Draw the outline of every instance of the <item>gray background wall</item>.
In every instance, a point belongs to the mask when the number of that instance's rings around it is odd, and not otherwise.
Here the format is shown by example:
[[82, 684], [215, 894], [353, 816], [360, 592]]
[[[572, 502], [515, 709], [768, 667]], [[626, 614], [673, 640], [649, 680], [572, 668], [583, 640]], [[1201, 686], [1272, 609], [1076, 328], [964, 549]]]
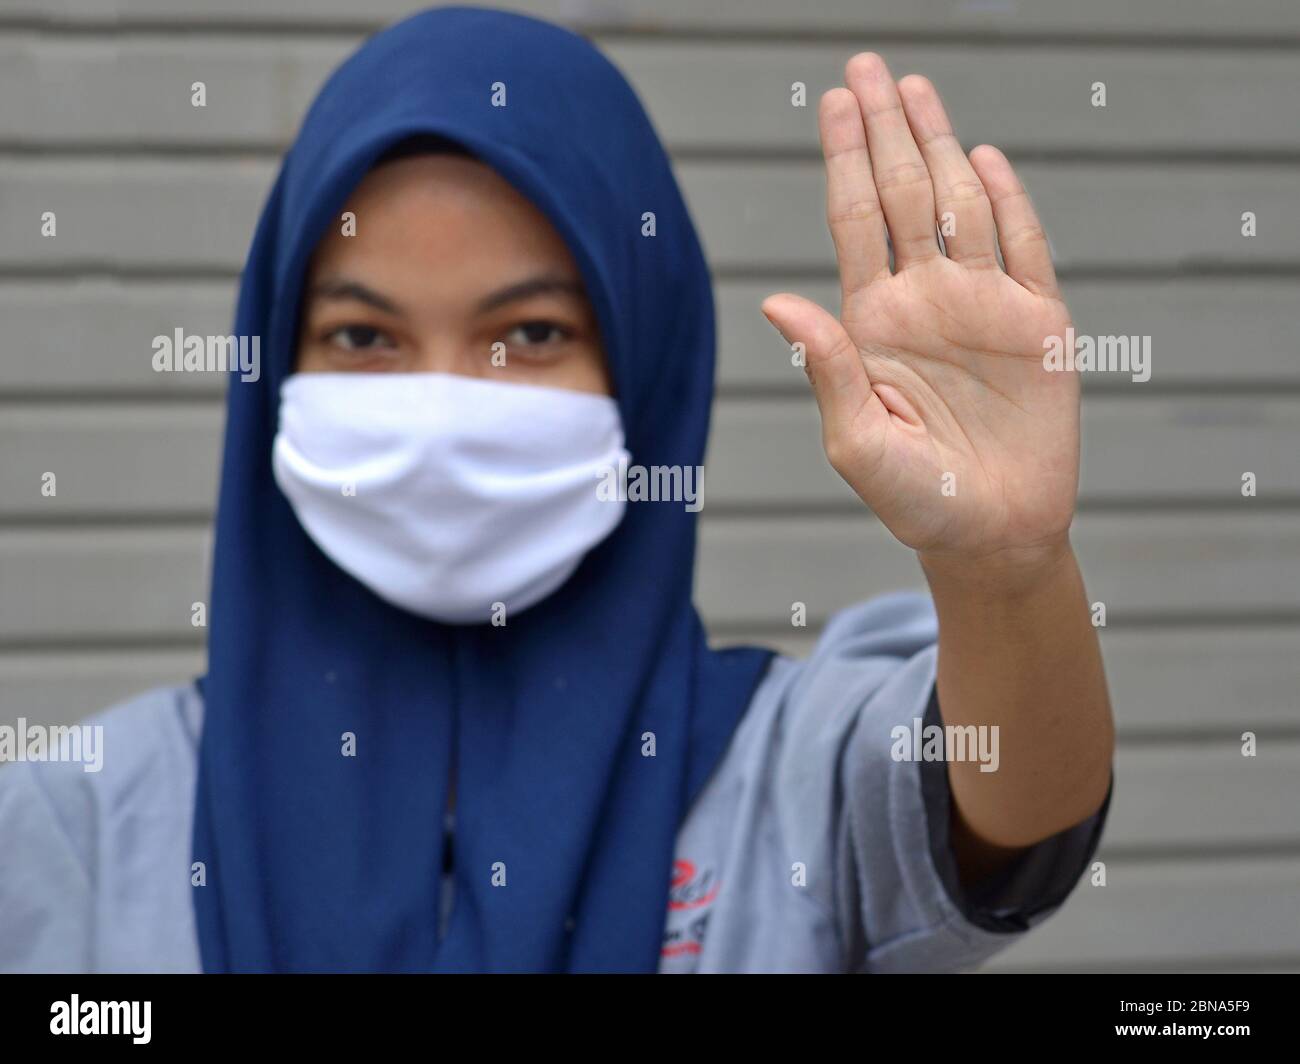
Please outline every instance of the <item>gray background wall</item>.
[[[1153, 379], [1095, 376], [1085, 382], [1083, 496], [1075, 534], [1092, 596], [1109, 607], [1104, 640], [1121, 737], [1104, 888], [1083, 885], [1064, 912], [994, 966], [1037, 969], [1300, 969], [1300, 143], [1300, 5], [1291, 0], [1051, 0], [810, 0], [530, 2], [514, 6], [589, 30], [637, 86], [670, 148], [716, 273], [721, 335], [720, 373], [697, 582], [699, 603], [719, 642], [756, 638], [799, 653], [834, 609], [891, 587], [920, 585], [919, 570], [824, 463], [807, 383], [756, 308], [763, 295], [787, 287], [837, 305], [816, 142], [816, 100], [855, 50], [882, 50], [896, 74], [921, 70], [943, 91], [964, 143], [997, 142], [1018, 163], [1045, 220], [1080, 332], [1152, 335]], [[183, 680], [202, 668], [202, 632], [190, 626], [190, 604], [205, 597], [205, 555], [222, 423], [221, 381], [207, 376], [152, 373], [150, 339], [161, 332], [228, 332], [234, 283], [279, 152], [326, 72], [369, 31], [422, 5], [396, 0], [0, 0], [0, 717], [67, 722], [148, 685]], [[810, 629], [789, 628], [790, 602], [808, 603]], [[1259, 735], [1259, 757], [1240, 756], [1242, 731]], [[207, 83], [207, 109], [190, 107], [190, 83]], [[791, 82], [808, 84], [809, 107], [790, 106]], [[1258, 474], [1258, 498], [1240, 496], [1242, 472]], [[57, 212], [58, 237], [41, 238], [39, 217]], [[1092, 82], [1107, 83], [1108, 107], [1090, 106]], [[58, 473], [57, 497], [40, 495], [44, 471]], [[1240, 235], [1245, 210], [1257, 212], [1258, 236]]]

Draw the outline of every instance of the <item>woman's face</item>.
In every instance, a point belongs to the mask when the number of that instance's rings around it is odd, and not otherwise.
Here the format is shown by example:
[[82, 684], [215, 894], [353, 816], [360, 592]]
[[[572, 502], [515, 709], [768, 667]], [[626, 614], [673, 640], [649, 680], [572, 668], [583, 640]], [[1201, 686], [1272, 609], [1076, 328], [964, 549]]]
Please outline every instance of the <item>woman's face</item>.
[[308, 270], [296, 367], [299, 372], [443, 372], [610, 395], [613, 391], [593, 314], [568, 247], [543, 214], [486, 164], [455, 154], [424, 154], [385, 163], [367, 174], [344, 208], [356, 214], [355, 235], [344, 236], [342, 220], [319, 244]]

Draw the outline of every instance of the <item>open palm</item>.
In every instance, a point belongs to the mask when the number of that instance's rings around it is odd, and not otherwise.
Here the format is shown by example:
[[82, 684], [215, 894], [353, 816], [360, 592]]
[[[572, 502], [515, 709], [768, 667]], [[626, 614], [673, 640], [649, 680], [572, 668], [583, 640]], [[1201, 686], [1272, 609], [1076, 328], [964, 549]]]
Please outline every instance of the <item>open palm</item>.
[[819, 118], [828, 185], [828, 217], [840, 271], [842, 298], [840, 319], [804, 298], [785, 293], [765, 299], [763, 311], [788, 340], [805, 344], [807, 370], [822, 415], [824, 448], [833, 466], [902, 542], [932, 556], [974, 557], [1054, 545], [1068, 533], [1077, 487], [1079, 440], [1077, 375], [1044, 369], [1044, 340], [1064, 336], [1071, 319], [1058, 290], [1046, 239], [1022, 186], [1004, 155], [990, 146], [963, 153], [932, 84], [912, 75], [895, 84], [881, 57], [866, 52], [849, 60], [844, 87], [823, 96]]

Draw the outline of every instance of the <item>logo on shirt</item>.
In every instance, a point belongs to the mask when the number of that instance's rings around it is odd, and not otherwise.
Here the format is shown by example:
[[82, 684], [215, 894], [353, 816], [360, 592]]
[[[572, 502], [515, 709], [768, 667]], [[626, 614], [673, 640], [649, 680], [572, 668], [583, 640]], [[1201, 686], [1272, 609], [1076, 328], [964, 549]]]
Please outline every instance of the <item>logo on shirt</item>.
[[662, 955], [669, 956], [699, 953], [705, 929], [710, 912], [709, 907], [717, 895], [719, 884], [712, 869], [699, 870], [693, 862], [685, 860], [675, 860], [670, 886], [667, 923], [663, 940]]

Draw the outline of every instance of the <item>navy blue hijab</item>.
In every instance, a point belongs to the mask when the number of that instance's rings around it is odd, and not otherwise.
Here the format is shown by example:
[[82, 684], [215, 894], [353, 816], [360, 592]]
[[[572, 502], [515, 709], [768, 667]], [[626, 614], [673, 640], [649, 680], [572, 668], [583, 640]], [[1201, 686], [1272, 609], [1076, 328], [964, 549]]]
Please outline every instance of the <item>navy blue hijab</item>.
[[[331, 563], [307, 537], [271, 475], [280, 386], [292, 368], [300, 292], [308, 257], [363, 175], [389, 149], [416, 136], [448, 138], [492, 166], [544, 212], [574, 253], [599, 322], [634, 463], [697, 466], [704, 452], [712, 393], [714, 350], [713, 303], [705, 260], [662, 146], [628, 83], [593, 47], [572, 33], [528, 17], [451, 7], [421, 13], [372, 38], [331, 76], [311, 108], [264, 207], [242, 277], [235, 332], [262, 336], [263, 373], [256, 383], [231, 378], [217, 519], [193, 848], [207, 875], [193, 896], [203, 968], [223, 971], [653, 971], [658, 965], [676, 832], [746, 708], [771, 654], [755, 649], [711, 652], [691, 600], [696, 517], [680, 503], [630, 503], [622, 522], [553, 596], [500, 626], [441, 626], [388, 605]], [[456, 785], [455, 902], [444, 938], [437, 933], [444, 811], [453, 771]], [[356, 735], [356, 757], [341, 756], [345, 732]], [[505, 83], [506, 107], [492, 106], [494, 83]], [[655, 212], [655, 236], [642, 236], [644, 212]]]

